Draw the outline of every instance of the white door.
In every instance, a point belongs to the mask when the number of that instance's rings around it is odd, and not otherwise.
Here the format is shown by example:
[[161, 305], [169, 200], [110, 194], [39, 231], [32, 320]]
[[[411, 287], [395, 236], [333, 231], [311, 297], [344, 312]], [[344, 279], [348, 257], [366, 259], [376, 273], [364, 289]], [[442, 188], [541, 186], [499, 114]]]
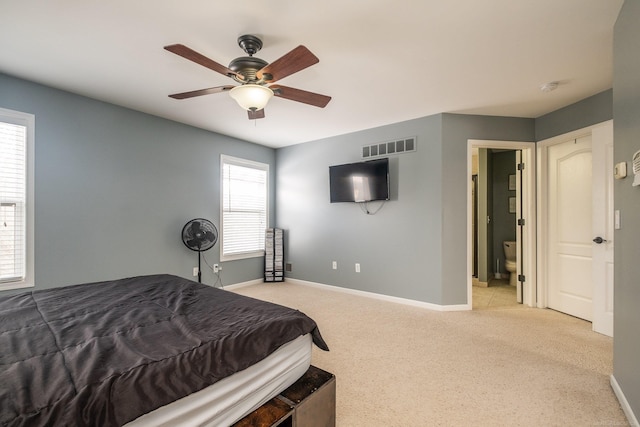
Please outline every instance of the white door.
[[547, 159], [548, 183], [547, 188], [548, 224], [546, 236], [547, 240], [547, 257], [548, 307], [594, 322], [593, 330], [613, 337], [613, 132], [612, 121], [603, 125], [593, 128], [590, 135], [547, 147]]
[[594, 129], [592, 134], [593, 172], [593, 237], [602, 239], [601, 243], [594, 242], [593, 251], [593, 278], [594, 282], [593, 313], [593, 330], [609, 336], [613, 336], [613, 317], [614, 247], [613, 236], [614, 230], [613, 171], [613, 123], [609, 121], [606, 125]]
[[516, 286], [516, 298], [518, 303], [523, 303], [523, 290], [524, 284], [521, 278], [524, 277], [524, 259], [523, 255], [524, 249], [523, 234], [524, 228], [524, 216], [522, 202], [523, 180], [523, 170], [525, 165], [522, 154], [522, 150], [516, 150], [516, 169], [515, 173], [516, 181], [515, 192], [516, 234], [516, 257], [517, 265], [516, 272], [512, 273], [517, 275]]
[[547, 190], [548, 204], [547, 253], [548, 307], [584, 319], [591, 321], [593, 317], [592, 299], [593, 295], [592, 252], [592, 158], [591, 135], [551, 146], [547, 150], [548, 183]]

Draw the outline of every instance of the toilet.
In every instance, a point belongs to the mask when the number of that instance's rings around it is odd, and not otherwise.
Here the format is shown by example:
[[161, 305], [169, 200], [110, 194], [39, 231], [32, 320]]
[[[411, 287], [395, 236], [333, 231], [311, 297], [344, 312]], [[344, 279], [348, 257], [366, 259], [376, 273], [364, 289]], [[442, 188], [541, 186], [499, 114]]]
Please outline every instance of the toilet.
[[516, 286], [517, 278], [517, 264], [516, 245], [516, 241], [504, 241], [503, 244], [505, 259], [505, 268], [509, 273], [510, 278], [509, 280], [511, 286]]

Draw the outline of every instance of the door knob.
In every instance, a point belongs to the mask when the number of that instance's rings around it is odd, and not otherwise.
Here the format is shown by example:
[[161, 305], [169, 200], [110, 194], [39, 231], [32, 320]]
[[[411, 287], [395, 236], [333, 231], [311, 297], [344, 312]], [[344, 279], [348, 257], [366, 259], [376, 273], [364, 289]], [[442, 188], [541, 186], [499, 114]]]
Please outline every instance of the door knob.
[[607, 241], [601, 237], [597, 236], [599, 237], [594, 238], [593, 241], [594, 242], [597, 244], [600, 244]]

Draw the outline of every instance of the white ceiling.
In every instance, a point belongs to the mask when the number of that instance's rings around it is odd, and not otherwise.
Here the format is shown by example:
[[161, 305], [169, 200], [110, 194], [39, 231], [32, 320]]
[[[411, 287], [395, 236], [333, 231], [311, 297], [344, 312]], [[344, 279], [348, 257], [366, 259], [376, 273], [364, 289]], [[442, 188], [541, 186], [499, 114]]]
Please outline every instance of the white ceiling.
[[[0, 0], [0, 71], [12, 75], [267, 146], [280, 147], [444, 112], [535, 118], [612, 87], [613, 25], [624, 0], [325, 0], [316, 2], [296, 0], [246, 0], [242, 1], [176, 0]], [[262, 37], [265, 47], [256, 55], [270, 63], [302, 43], [320, 59], [319, 63], [277, 83], [333, 97], [327, 108], [322, 109], [279, 98], [272, 99], [266, 109], [266, 118], [252, 122], [226, 92], [184, 100], [170, 99], [168, 94], [236, 83], [231, 79], [163, 50], [164, 45], [181, 43], [224, 65], [244, 54], [235, 41], [241, 34], [254, 34]], [[557, 90], [544, 94], [538, 87], [550, 81], [561, 82]]]

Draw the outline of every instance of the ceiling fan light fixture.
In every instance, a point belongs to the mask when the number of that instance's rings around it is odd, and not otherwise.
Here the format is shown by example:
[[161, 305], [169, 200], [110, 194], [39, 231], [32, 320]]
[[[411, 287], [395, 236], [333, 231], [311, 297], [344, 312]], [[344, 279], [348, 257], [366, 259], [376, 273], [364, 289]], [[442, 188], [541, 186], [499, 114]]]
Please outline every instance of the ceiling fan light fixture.
[[237, 86], [230, 90], [229, 94], [238, 104], [242, 108], [249, 111], [256, 111], [264, 108], [274, 94], [272, 90], [265, 86], [254, 84], [245, 84], [243, 85]]

